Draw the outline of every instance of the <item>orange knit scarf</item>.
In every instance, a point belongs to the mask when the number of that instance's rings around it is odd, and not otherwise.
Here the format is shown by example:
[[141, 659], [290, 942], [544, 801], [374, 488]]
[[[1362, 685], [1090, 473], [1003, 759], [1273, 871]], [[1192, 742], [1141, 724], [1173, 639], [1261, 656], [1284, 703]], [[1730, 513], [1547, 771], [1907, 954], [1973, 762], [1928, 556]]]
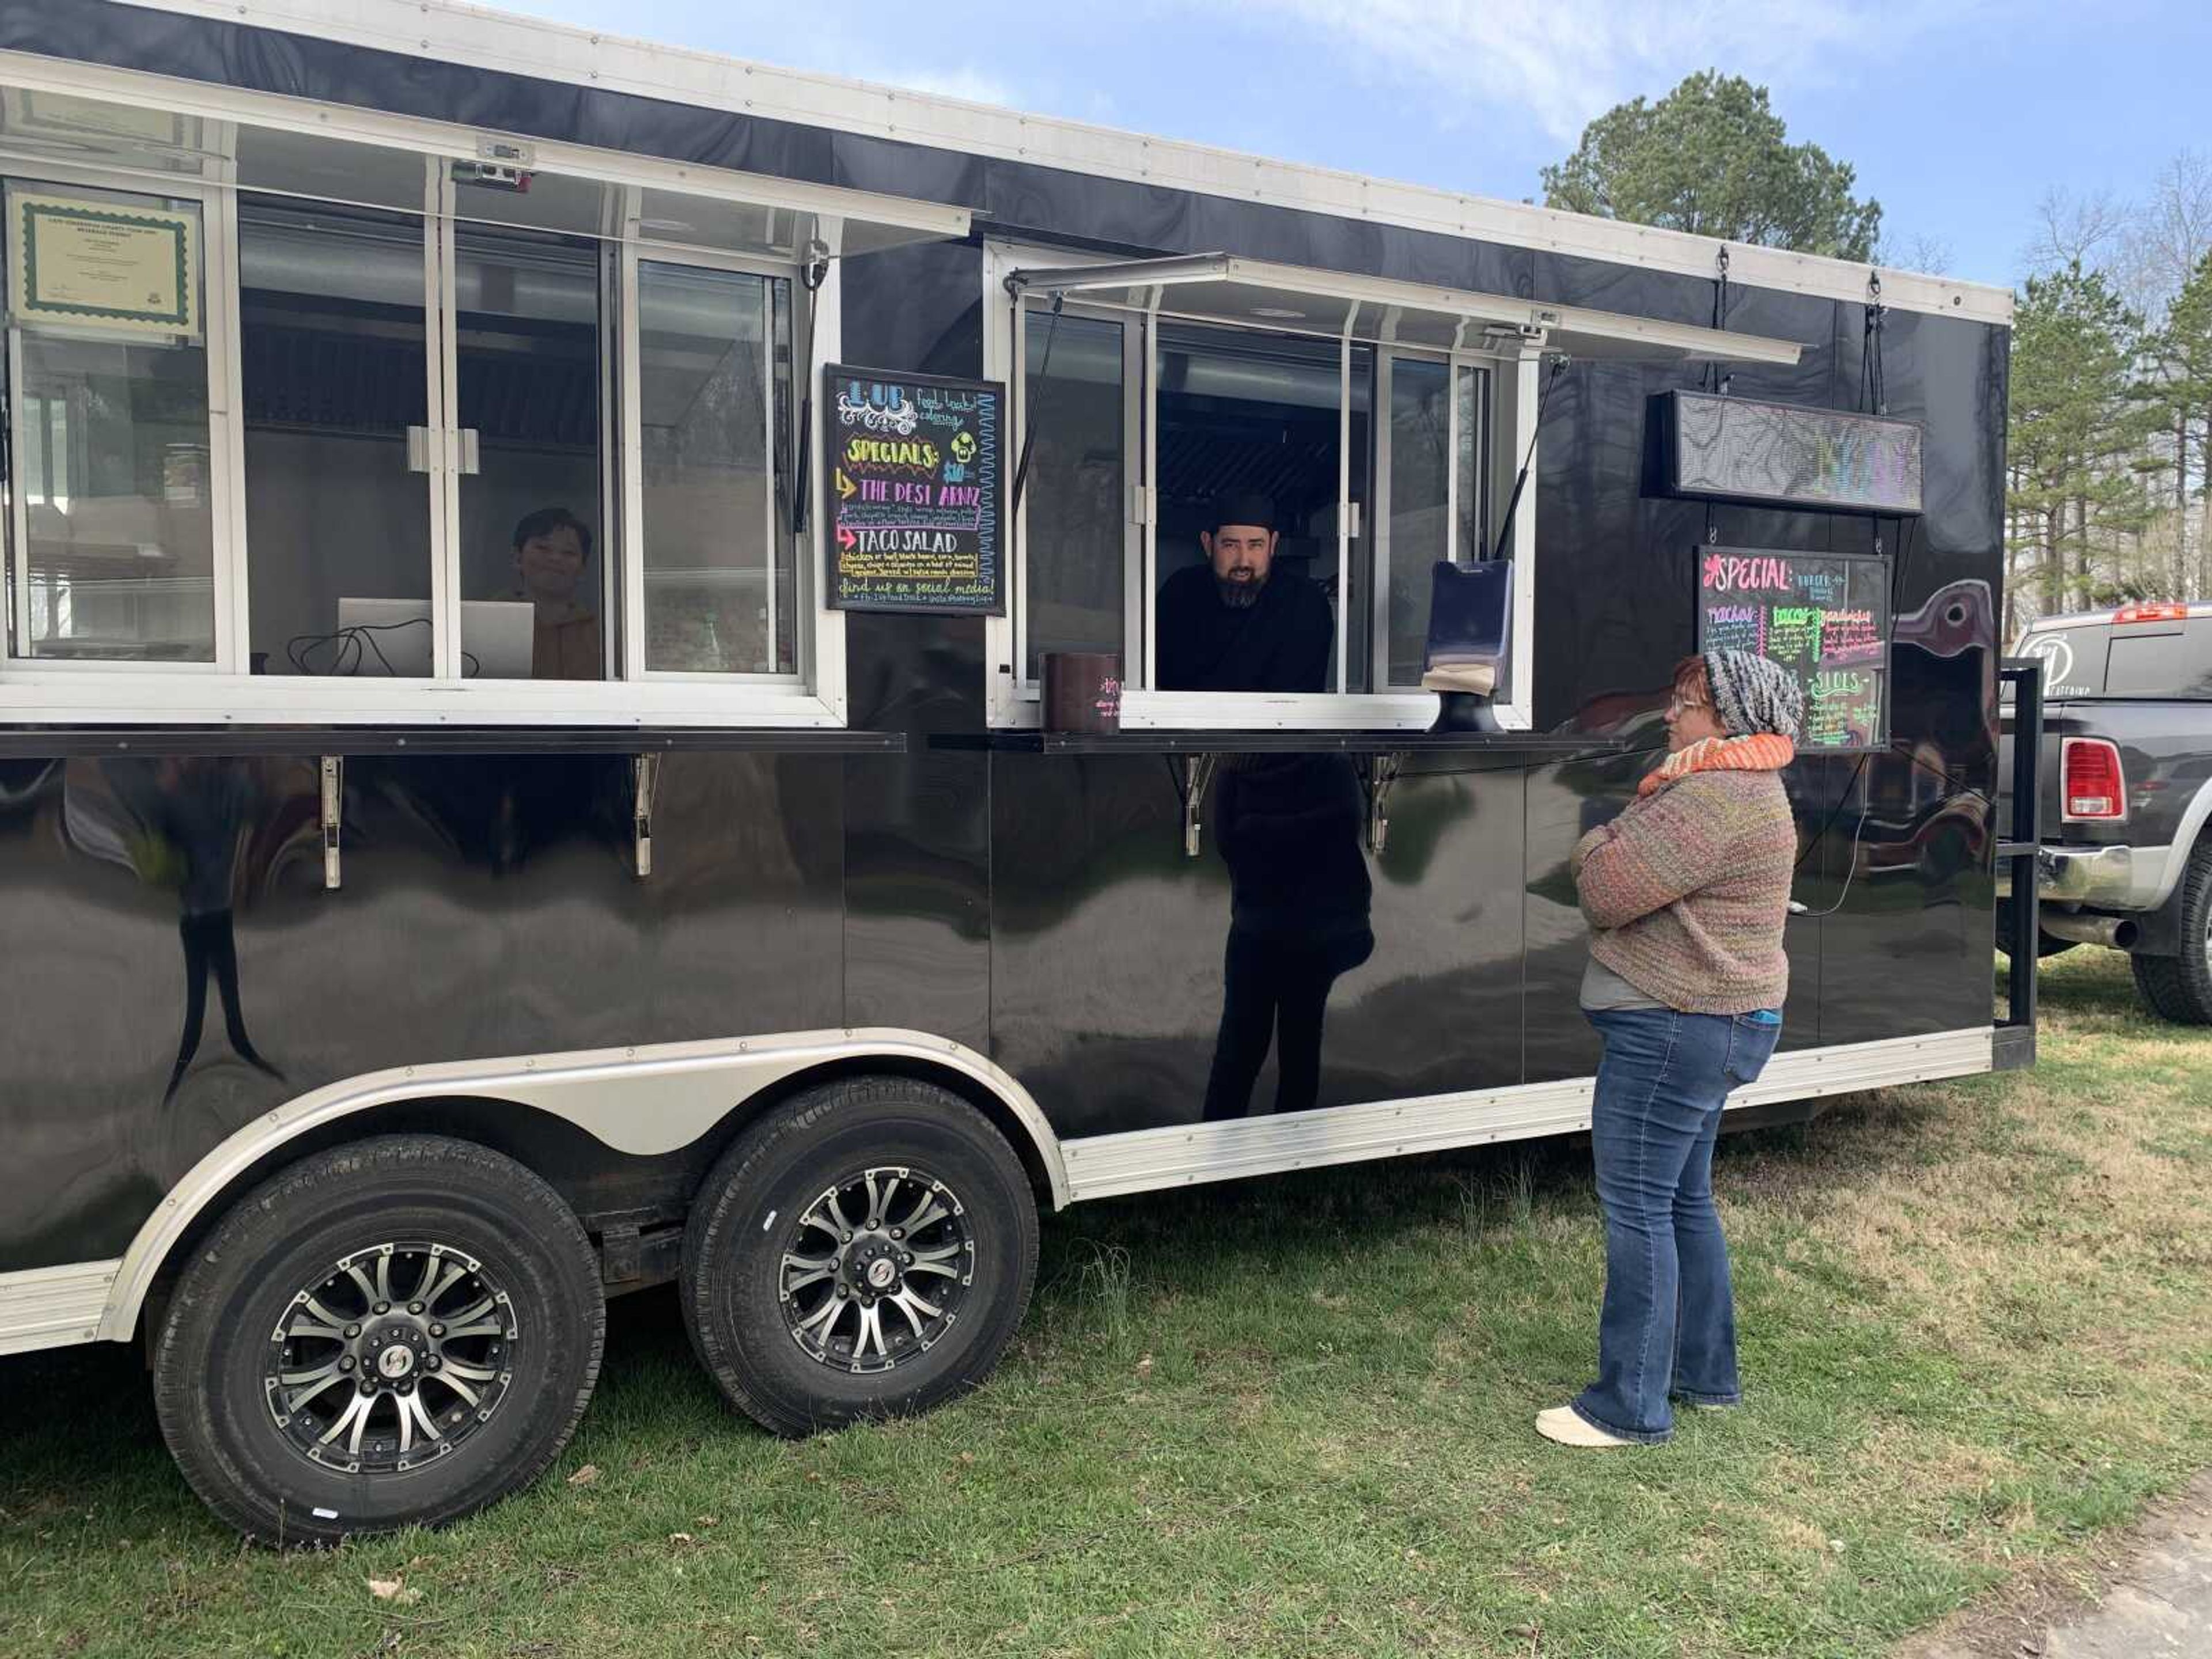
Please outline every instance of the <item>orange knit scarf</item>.
[[1789, 738], [1771, 732], [1705, 739], [1669, 756], [1662, 764], [1641, 780], [1638, 790], [1639, 797], [1649, 796], [1685, 776], [1699, 772], [1720, 770], [1778, 771], [1790, 765], [1795, 757], [1795, 744]]

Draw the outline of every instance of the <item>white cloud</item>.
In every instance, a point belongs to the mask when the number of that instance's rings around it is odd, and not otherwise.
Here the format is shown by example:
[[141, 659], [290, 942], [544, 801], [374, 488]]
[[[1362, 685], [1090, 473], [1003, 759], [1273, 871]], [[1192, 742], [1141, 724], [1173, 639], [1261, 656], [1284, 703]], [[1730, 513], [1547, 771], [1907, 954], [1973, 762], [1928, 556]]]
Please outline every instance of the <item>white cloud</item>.
[[1376, 67], [1426, 84], [1439, 125], [1458, 125], [1462, 113], [1449, 100], [1526, 110], [1554, 141], [1571, 143], [1589, 121], [1625, 99], [1662, 94], [1687, 74], [1709, 66], [1780, 88], [1879, 74], [1881, 64], [1920, 35], [1987, 7], [1990, 0], [1929, 0], [1908, 9], [1873, 0], [1238, 0], [1245, 12], [1291, 19], [1341, 37]]

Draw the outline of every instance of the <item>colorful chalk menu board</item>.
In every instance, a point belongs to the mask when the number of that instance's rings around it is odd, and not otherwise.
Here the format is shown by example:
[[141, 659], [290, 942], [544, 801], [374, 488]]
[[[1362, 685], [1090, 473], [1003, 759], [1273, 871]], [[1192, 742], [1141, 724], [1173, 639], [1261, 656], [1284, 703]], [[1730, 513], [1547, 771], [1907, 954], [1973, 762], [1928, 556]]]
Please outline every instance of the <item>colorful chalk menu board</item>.
[[842, 609], [899, 612], [1004, 614], [1005, 392], [998, 383], [886, 373], [833, 365], [825, 369], [823, 456], [830, 603]]
[[1801, 749], [1849, 750], [1880, 746], [1886, 726], [1886, 687], [1891, 629], [1888, 561], [1877, 556], [1789, 554], [1706, 547], [1698, 550], [1698, 636], [1699, 649], [1734, 648], [1753, 651], [1791, 670], [1805, 693], [1806, 721]]

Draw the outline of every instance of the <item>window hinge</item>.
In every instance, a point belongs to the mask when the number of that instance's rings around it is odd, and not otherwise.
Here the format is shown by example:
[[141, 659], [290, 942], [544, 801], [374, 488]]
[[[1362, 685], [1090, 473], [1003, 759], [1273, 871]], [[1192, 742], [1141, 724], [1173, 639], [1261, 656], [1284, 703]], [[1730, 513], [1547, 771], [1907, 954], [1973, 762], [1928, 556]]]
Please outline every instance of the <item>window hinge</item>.
[[643, 754], [632, 757], [634, 790], [634, 842], [635, 874], [641, 878], [652, 874], [652, 816], [660, 757], [658, 754]]
[[1362, 511], [1363, 504], [1358, 501], [1352, 501], [1346, 504], [1346, 514], [1348, 539], [1357, 541], [1361, 538], [1363, 532]]
[[1386, 850], [1389, 829], [1389, 798], [1401, 771], [1406, 757], [1402, 752], [1376, 753], [1369, 758], [1365, 781], [1368, 802], [1368, 844], [1370, 854], [1379, 856]]
[[341, 843], [343, 795], [343, 756], [324, 756], [319, 758], [320, 818], [324, 867], [324, 883], [326, 890], [337, 890], [342, 884]]
[[1154, 522], [1156, 506], [1156, 488], [1149, 485], [1137, 484], [1130, 486], [1130, 514], [1132, 522], [1139, 526], [1149, 526]]

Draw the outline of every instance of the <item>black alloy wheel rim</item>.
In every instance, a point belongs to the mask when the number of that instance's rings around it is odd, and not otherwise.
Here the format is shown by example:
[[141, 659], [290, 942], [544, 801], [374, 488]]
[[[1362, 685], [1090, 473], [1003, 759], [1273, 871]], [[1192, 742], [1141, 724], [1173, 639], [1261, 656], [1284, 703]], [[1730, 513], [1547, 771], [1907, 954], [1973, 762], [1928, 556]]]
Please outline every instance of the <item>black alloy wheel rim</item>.
[[787, 1328], [801, 1351], [819, 1364], [856, 1375], [887, 1371], [915, 1361], [940, 1341], [957, 1320], [975, 1277], [976, 1243], [967, 1206], [944, 1182], [909, 1166], [866, 1168], [824, 1189], [801, 1213], [784, 1238], [777, 1270], [778, 1296]]
[[483, 1261], [446, 1243], [414, 1239], [379, 1243], [340, 1257], [318, 1282], [295, 1293], [276, 1322], [263, 1364], [263, 1388], [274, 1424], [295, 1451], [321, 1467], [349, 1474], [405, 1472], [452, 1455], [483, 1428], [507, 1395], [521, 1329], [507, 1290], [487, 1274]]

